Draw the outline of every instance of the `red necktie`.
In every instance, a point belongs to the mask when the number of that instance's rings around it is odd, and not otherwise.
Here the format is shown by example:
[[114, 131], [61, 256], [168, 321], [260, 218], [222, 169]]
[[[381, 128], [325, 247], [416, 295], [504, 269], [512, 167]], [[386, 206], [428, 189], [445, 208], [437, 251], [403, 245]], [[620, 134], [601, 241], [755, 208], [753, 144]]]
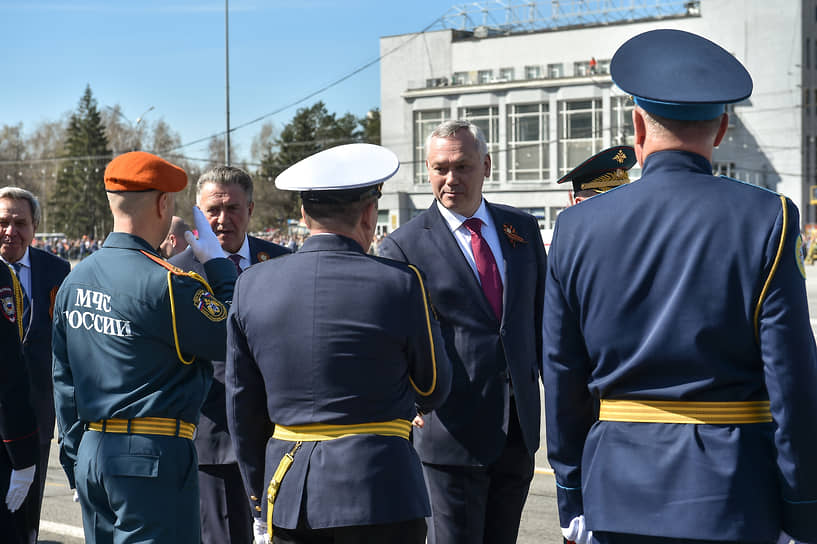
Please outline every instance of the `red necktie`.
[[471, 235], [471, 245], [483, 291], [498, 320], [501, 320], [502, 312], [502, 306], [503, 288], [497, 264], [489, 245], [481, 235], [482, 221], [477, 218], [470, 218], [463, 223]]
[[234, 263], [238, 275], [240, 275], [242, 271], [240, 264], [241, 256], [237, 254], [232, 254], [227, 257]]

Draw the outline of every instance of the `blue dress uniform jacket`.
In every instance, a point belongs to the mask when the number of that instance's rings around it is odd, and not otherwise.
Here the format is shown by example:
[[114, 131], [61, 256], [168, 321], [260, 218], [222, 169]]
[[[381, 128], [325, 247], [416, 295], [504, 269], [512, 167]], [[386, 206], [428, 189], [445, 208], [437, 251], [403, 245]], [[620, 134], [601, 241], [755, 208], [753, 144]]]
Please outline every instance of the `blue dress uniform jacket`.
[[[443, 406], [425, 417], [425, 427], [415, 433], [415, 445], [423, 462], [442, 465], [481, 466], [489, 465], [499, 457], [505, 445], [508, 426], [509, 371], [520, 425], [526, 447], [532, 456], [539, 446], [541, 408], [538, 383], [542, 358], [541, 338], [546, 257], [537, 222], [532, 216], [510, 207], [485, 202], [497, 228], [503, 255], [506, 272], [502, 321], [498, 322], [475, 276], [435, 204], [382, 240], [379, 250], [381, 255], [416, 265], [427, 275], [428, 292], [439, 318], [447, 353], [454, 369], [451, 393]], [[522, 241], [513, 241], [509, 234], [511, 228]]]
[[53, 370], [61, 459], [71, 486], [79, 486], [86, 536], [93, 543], [94, 534], [121, 531], [145, 542], [198, 541], [198, 491], [196, 483], [196, 455], [191, 441], [182, 438], [144, 434], [130, 436], [86, 430], [87, 424], [110, 418], [129, 419], [147, 417], [176, 419], [193, 424], [198, 422], [200, 409], [211, 382], [212, 368], [208, 360], [224, 358], [226, 342], [226, 314], [236, 275], [234, 266], [228, 259], [213, 259], [205, 265], [213, 292], [194, 279], [170, 272], [152, 248], [139, 237], [116, 232], [109, 235], [102, 248], [76, 266], [58, 292], [54, 315]]
[[[796, 538], [817, 541], [817, 465], [813, 461], [817, 437], [817, 356], [809, 320], [799, 243], [799, 217], [795, 205], [775, 193], [731, 179], [711, 176], [712, 165], [698, 154], [666, 150], [648, 155], [639, 181], [612, 190], [562, 212], [557, 221], [550, 250], [544, 334], [548, 457], [555, 472], [561, 526], [583, 511], [590, 530], [693, 539], [775, 541], [781, 528]], [[773, 423], [733, 424], [698, 424], [595, 421], [597, 399], [688, 401], [770, 401]]]
[[[10, 477], [12, 469], [21, 469], [37, 464], [39, 457], [38, 433], [34, 414], [30, 400], [28, 373], [21, 348], [21, 331], [22, 303], [15, 293], [13, 273], [4, 263], [0, 263], [0, 302], [2, 306], [0, 313], [0, 345], [3, 353], [0, 359], [0, 441], [0, 502], [8, 492]], [[12, 544], [29, 542], [30, 533], [26, 528], [24, 511], [20, 510], [12, 514], [3, 502], [0, 506], [0, 525], [3, 529], [3, 541]], [[28, 493], [36, 493], [36, 489], [32, 486]]]
[[[266, 520], [266, 493], [272, 474], [293, 443], [270, 437], [259, 423], [267, 419], [284, 426], [319, 423], [343, 425], [413, 419], [417, 408], [427, 411], [439, 405], [449, 392], [451, 371], [434, 317], [417, 274], [404, 264], [368, 255], [355, 241], [337, 234], [311, 235], [297, 253], [249, 268], [239, 278], [229, 319], [226, 378], [228, 423], [246, 488], [255, 506], [261, 497], [263, 515]], [[308, 528], [322, 528], [390, 523], [426, 517], [430, 509], [419, 459], [408, 439], [368, 434], [348, 436], [324, 442], [304, 442], [294, 456], [294, 463], [283, 480], [274, 508], [273, 525], [291, 529], [296, 527], [301, 513]]]

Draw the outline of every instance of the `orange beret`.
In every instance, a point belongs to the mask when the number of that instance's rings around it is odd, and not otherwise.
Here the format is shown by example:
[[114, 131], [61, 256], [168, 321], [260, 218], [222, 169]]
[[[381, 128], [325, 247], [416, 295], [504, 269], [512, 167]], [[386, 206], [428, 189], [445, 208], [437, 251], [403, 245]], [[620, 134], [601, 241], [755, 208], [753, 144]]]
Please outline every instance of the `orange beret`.
[[183, 189], [187, 183], [187, 175], [183, 169], [155, 155], [141, 151], [134, 151], [117, 156], [107, 166], [104, 175], [105, 190], [110, 191], [139, 191], [156, 190], [164, 192], [177, 192]]

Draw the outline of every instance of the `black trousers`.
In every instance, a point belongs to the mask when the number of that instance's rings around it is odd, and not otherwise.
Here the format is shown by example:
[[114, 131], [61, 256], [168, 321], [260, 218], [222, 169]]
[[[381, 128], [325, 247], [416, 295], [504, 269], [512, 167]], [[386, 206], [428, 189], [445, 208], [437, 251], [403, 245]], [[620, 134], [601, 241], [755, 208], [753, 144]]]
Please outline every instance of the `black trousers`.
[[201, 537], [202, 544], [250, 543], [253, 539], [252, 528], [253, 518], [237, 463], [218, 465], [199, 465], [198, 473], [200, 497]]
[[534, 471], [534, 459], [525, 446], [518, 420], [515, 404], [511, 399], [508, 435], [504, 450], [495, 462], [485, 467], [457, 466], [424, 464], [423, 467], [431, 501], [432, 517], [428, 519], [428, 544], [512, 544], [516, 542], [522, 513]]
[[426, 535], [426, 524], [423, 518], [386, 524], [317, 529], [309, 529], [300, 525], [295, 529], [274, 528], [273, 544], [408, 544], [424, 544]]

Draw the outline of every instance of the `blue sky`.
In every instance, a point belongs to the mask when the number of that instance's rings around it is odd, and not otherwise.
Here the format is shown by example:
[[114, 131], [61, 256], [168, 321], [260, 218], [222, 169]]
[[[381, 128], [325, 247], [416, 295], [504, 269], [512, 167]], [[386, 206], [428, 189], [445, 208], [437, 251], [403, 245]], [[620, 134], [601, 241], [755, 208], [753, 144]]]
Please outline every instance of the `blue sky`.
[[[225, 130], [225, 101], [224, 0], [76, 0], [70, 1], [0, 0], [0, 125], [15, 125], [21, 121], [27, 134], [43, 121], [52, 121], [75, 109], [87, 83], [101, 107], [117, 104], [132, 122], [151, 107], [144, 120], [152, 123], [163, 118], [187, 143]], [[379, 57], [379, 37], [421, 31], [461, 1], [454, 0], [230, 0], [230, 76], [231, 126], [236, 126], [272, 112], [307, 95]], [[379, 66], [375, 64], [340, 84], [303, 103], [268, 118], [279, 128], [288, 122], [299, 108], [323, 99], [331, 113], [361, 115], [380, 104]], [[261, 121], [233, 133], [234, 158], [249, 158], [251, 140], [261, 129]], [[183, 149], [190, 157], [206, 157], [206, 142]]]

